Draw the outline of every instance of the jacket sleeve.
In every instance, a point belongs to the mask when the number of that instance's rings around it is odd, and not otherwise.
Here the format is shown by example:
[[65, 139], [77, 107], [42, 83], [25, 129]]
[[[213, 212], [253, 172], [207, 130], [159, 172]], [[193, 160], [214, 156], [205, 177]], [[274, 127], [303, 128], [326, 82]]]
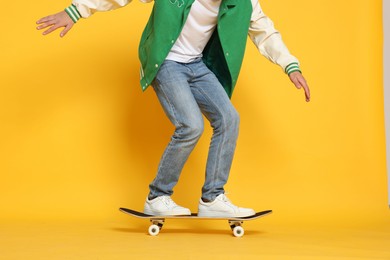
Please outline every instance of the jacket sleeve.
[[[129, 4], [132, 0], [73, 0], [72, 5], [67, 8], [72, 8], [72, 7], [76, 8], [76, 9], [78, 13], [81, 17], [86, 18], [99, 11], [107, 11], [114, 10], [118, 8], [123, 7]], [[145, 3], [153, 1], [154, 0], [140, 0], [140, 1]]]
[[295, 71], [301, 71], [299, 67], [299, 62], [289, 51], [285, 45], [279, 32], [275, 28], [273, 22], [264, 14], [258, 1], [259, 0], [252, 0], [253, 10], [248, 34], [250, 38], [254, 43], [257, 47], [261, 54], [274, 63], [279, 65], [288, 75]]

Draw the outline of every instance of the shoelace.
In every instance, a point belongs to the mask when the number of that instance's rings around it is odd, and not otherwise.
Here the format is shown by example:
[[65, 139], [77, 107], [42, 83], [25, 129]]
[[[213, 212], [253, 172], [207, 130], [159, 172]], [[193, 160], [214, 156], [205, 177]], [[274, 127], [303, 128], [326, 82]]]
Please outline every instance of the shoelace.
[[230, 199], [226, 196], [227, 193], [224, 194], [223, 193], [221, 197], [220, 197], [222, 201], [226, 202], [231, 203]]
[[225, 203], [234, 208], [239, 208], [231, 202], [224, 193], [223, 196], [220, 197], [222, 201], [227, 202]]
[[168, 196], [164, 196], [163, 198], [162, 196], [162, 200], [164, 204], [168, 207], [175, 207], [176, 205], [176, 203]]

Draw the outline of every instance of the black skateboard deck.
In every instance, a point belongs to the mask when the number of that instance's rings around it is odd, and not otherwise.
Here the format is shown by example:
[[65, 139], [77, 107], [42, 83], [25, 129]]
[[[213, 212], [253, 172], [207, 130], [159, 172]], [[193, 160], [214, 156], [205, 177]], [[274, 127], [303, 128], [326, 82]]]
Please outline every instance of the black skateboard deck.
[[258, 212], [253, 215], [245, 217], [199, 217], [196, 212], [189, 215], [160, 216], [152, 215], [145, 214], [141, 212], [130, 209], [123, 208], [118, 209], [122, 212], [138, 218], [147, 219], [152, 223], [148, 231], [150, 235], [154, 236], [158, 235], [166, 219], [183, 219], [216, 220], [227, 220], [233, 232], [233, 236], [240, 237], [244, 235], [244, 230], [242, 226], [244, 221], [254, 220], [272, 213], [272, 210], [269, 210]]

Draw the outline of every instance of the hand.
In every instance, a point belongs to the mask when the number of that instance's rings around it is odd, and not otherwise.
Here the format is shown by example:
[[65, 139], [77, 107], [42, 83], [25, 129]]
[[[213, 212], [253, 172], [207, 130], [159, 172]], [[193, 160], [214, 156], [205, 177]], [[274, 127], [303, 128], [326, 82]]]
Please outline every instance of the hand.
[[302, 74], [298, 71], [294, 72], [292, 72], [289, 76], [290, 80], [293, 82], [297, 89], [299, 89], [303, 88], [305, 93], [306, 102], [309, 102], [310, 100], [310, 91], [305, 79]]
[[73, 27], [74, 23], [67, 13], [64, 11], [39, 19], [36, 23], [38, 24], [37, 30], [46, 29], [44, 28], [51, 27], [42, 33], [44, 35], [48, 34], [61, 27], [65, 27], [61, 32], [59, 36], [64, 37], [69, 30]]

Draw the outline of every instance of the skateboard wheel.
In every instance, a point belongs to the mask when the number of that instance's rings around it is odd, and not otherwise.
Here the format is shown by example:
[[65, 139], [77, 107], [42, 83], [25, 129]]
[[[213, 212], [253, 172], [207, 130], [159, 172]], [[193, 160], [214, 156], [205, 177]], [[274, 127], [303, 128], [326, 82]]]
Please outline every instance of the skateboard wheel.
[[160, 227], [158, 225], [154, 224], [149, 227], [148, 232], [151, 236], [155, 236], [159, 234], [160, 231]]
[[233, 235], [236, 237], [242, 237], [244, 234], [244, 228], [241, 226], [235, 226], [233, 229]]

